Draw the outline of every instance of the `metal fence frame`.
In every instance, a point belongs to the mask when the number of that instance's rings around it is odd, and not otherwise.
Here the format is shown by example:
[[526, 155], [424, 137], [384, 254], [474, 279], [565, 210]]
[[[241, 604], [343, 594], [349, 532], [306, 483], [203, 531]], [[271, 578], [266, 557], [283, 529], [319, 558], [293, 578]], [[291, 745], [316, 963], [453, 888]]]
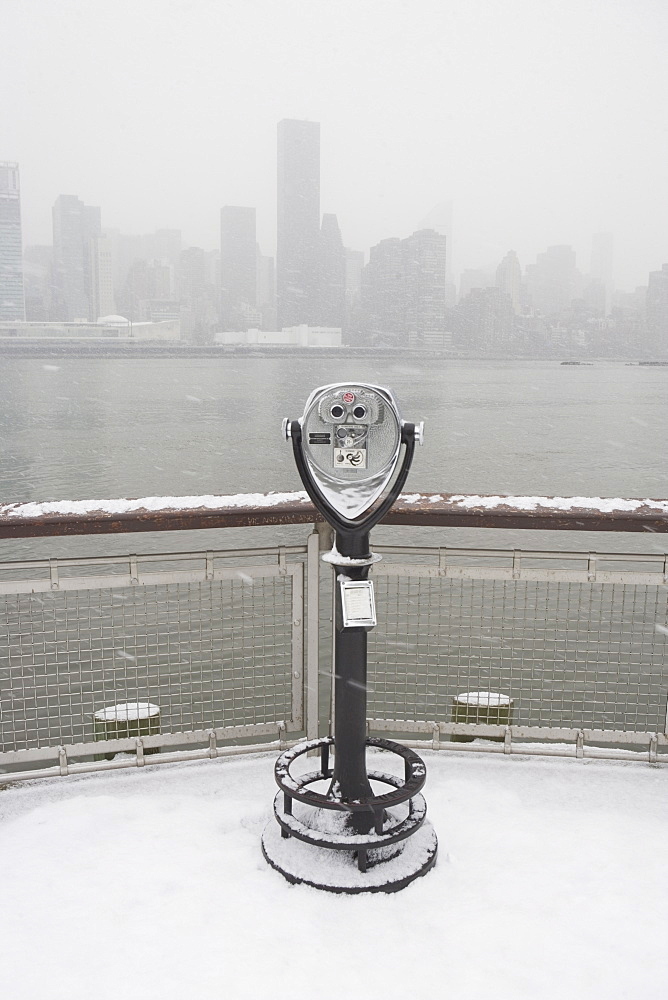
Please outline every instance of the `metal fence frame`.
[[[328, 658], [322, 656], [318, 623], [331, 625], [331, 616], [321, 600], [321, 584], [331, 570], [321, 568], [320, 551], [328, 546], [330, 531], [301, 493], [258, 500], [254, 498], [216, 498], [217, 504], [198, 505], [196, 497], [159, 509], [142, 501], [104, 502], [107, 506], [90, 503], [71, 513], [67, 501], [60, 505], [7, 505], [0, 509], [0, 538], [99, 534], [296, 523], [315, 525], [306, 545], [200, 553], [202, 564], [197, 570], [183, 570], [180, 579], [186, 581], [215, 579], [217, 573], [251, 572], [259, 558], [271, 556], [275, 573], [286, 572], [286, 560], [293, 558], [301, 570], [305, 556], [306, 594], [301, 581], [300, 605], [293, 605], [292, 631], [295, 654], [302, 664], [293, 670], [293, 707], [300, 697], [305, 712], [271, 726], [236, 726], [101, 742], [43, 747], [0, 753], [0, 765], [23, 769], [1, 774], [4, 781], [145, 765], [145, 749], [177, 747], [149, 758], [152, 763], [266, 751], [290, 745], [297, 730], [314, 739], [319, 733], [320, 676]], [[666, 555], [454, 549], [380, 545], [376, 550], [390, 558], [375, 568], [375, 574], [437, 576], [481, 579], [619, 583], [645, 585], [668, 584]], [[668, 532], [668, 501], [635, 501], [574, 498], [570, 506], [562, 497], [550, 508], [550, 498], [487, 498], [427, 494], [402, 497], [385, 522], [412, 525], [573, 530], [637, 531]], [[370, 731], [402, 733], [411, 746], [462, 751], [626, 758], [658, 762], [668, 760], [666, 732], [635, 732], [561, 727], [497, 725], [369, 718]], [[164, 581], [164, 576], [149, 571], [153, 562], [178, 559], [179, 553], [162, 555], [14, 562], [11, 569], [28, 573], [19, 584], [3, 580], [0, 566], [0, 593], [37, 592], [110, 585], [109, 574], [95, 577], [96, 565], [115, 563], [120, 572], [112, 574], [115, 586], [140, 586]], [[132, 757], [109, 761], [72, 760], [103, 751], [132, 753]], [[453, 734], [482, 737], [474, 743], [445, 742]], [[473, 550], [478, 557], [498, 559], [498, 565], [476, 566]], [[69, 573], [75, 563], [91, 573], [77, 578]], [[229, 565], [215, 569], [215, 559], [226, 559]], [[554, 557], [573, 566], [554, 566]], [[640, 571], [629, 564], [645, 563]], [[644, 746], [642, 753], [627, 748]]]
[[[296, 733], [310, 738], [317, 733], [319, 592], [317, 585], [305, 588], [306, 579], [317, 580], [319, 569], [318, 532], [313, 532], [306, 545], [247, 549], [29, 561], [0, 564], [0, 595], [70, 592], [235, 580], [240, 576], [246, 580], [283, 577], [291, 581], [291, 710], [288, 717], [275, 722], [210, 728], [35, 747], [0, 752], [0, 782], [145, 765], [147, 752], [159, 747], [161, 752], [148, 760], [153, 763], [262, 751], [292, 745]], [[133, 757], [110, 760], [75, 759], [129, 752]], [[165, 564], [188, 564], [187, 569], [159, 569]], [[8, 572], [25, 574], [22, 579], [7, 579]], [[88, 570], [88, 575], [74, 574], [82, 569]], [[317, 624], [309, 629], [307, 619]]]
[[[613, 553], [531, 550], [469, 549], [406, 546], [377, 546], [374, 551], [386, 558], [372, 567], [371, 577], [507, 581], [644, 586], [665, 588], [668, 596], [668, 554]], [[412, 746], [419, 748], [466, 750], [478, 752], [537, 754], [582, 757], [610, 757], [618, 759], [641, 759], [656, 763], [663, 758], [668, 762], [668, 700], [665, 706], [663, 732], [554, 726], [511, 725], [368, 717], [369, 732], [379, 735], [389, 733], [399, 734]], [[445, 742], [454, 736], [481, 738], [480, 744]], [[430, 735], [428, 740], [416, 738], [424, 734]]]

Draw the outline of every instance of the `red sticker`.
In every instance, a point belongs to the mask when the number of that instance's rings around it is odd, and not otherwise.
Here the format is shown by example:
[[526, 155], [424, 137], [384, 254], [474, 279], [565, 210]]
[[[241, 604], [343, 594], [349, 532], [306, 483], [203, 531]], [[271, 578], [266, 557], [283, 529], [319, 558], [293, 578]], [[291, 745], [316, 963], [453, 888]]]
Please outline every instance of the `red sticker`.
[[355, 394], [349, 391], [344, 393], [342, 397], [343, 401], [347, 404], [354, 402], [355, 398]]

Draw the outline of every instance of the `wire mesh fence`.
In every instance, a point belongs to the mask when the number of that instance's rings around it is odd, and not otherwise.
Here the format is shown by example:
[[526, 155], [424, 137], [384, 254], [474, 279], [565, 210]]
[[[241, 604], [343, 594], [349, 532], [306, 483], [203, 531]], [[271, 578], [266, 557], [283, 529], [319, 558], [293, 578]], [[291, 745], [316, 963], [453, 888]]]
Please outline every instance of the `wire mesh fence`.
[[[332, 618], [331, 572], [318, 570], [317, 538], [306, 547], [137, 556], [0, 564], [0, 766], [18, 751], [35, 760], [36, 748], [93, 747], [96, 740], [138, 735], [169, 737], [218, 730], [265, 738], [279, 730], [316, 734], [327, 727]], [[543, 733], [562, 729], [603, 730], [610, 733], [665, 733], [668, 686], [668, 581], [665, 557], [493, 551], [379, 547], [385, 558], [373, 569], [379, 625], [369, 633], [368, 717], [376, 722], [459, 723], [454, 702], [461, 694], [488, 692], [506, 706], [512, 726], [540, 727]], [[149, 720], [133, 729], [113, 725], [133, 706]], [[488, 717], [467, 713], [464, 722], [488, 722]], [[320, 592], [319, 608], [304, 599]]]
[[520, 570], [484, 563], [491, 554], [468, 552], [452, 577], [427, 565], [378, 566], [374, 571], [377, 606], [383, 627], [371, 632], [369, 640], [369, 716], [376, 719], [452, 721], [454, 698], [468, 692], [493, 692], [511, 700], [514, 725], [597, 729], [633, 732], [665, 732], [668, 685], [667, 590], [658, 561], [650, 573], [639, 574], [636, 568], [603, 571], [604, 583], [592, 578], [592, 571], [555, 570], [563, 561], [563, 553], [542, 554], [543, 569], [532, 567], [524, 580]]
[[68, 589], [0, 595], [0, 751], [89, 742], [100, 736], [99, 713], [118, 705], [154, 705], [159, 709], [161, 732], [189, 732], [216, 727], [259, 727], [282, 721], [293, 731], [302, 725], [302, 563], [285, 566], [254, 565], [210, 571], [217, 579], [177, 579], [198, 574], [179, 572], [151, 574], [165, 579], [147, 584], [122, 585], [123, 578], [109, 579], [109, 586], [93, 586], [84, 578], [68, 581]]

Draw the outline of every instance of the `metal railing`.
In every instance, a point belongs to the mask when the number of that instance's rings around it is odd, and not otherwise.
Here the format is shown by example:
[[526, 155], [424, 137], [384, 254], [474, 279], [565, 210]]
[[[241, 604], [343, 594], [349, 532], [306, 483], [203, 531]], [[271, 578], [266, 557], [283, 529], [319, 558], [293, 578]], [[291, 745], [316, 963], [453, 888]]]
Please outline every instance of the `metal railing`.
[[[0, 563], [0, 768], [3, 780], [143, 764], [147, 753], [162, 761], [268, 749], [326, 732], [331, 671], [331, 610], [324, 596], [331, 587], [331, 571], [319, 561], [328, 529], [322, 525], [300, 546]], [[549, 752], [575, 755], [665, 757], [668, 677], [667, 563], [664, 555], [377, 546], [384, 559], [373, 570], [381, 626], [369, 634], [369, 732], [397, 734], [413, 745], [506, 752]], [[177, 503], [160, 511], [138, 500], [131, 511], [92, 509], [59, 512], [33, 506], [0, 508], [0, 535], [133, 531], [152, 530], [167, 509], [183, 528], [207, 517], [242, 524], [317, 521], [308, 502], [298, 495], [277, 502], [238, 498], [202, 498], [209, 506]], [[579, 499], [564, 520], [565, 500], [554, 509], [554, 526], [574, 528], [576, 515], [587, 530], [668, 530], [667, 501], [614, 501], [585, 507]], [[397, 523], [463, 516], [461, 498], [402, 498]], [[485, 498], [468, 498], [483, 526], [498, 527], [509, 510], [535, 527], [536, 498], [510, 498], [486, 506]], [[509, 706], [504, 716], [456, 712], [457, 698], [469, 692], [489, 692]], [[132, 725], [123, 723], [129, 707], [142, 707]], [[550, 516], [544, 503], [538, 512], [542, 522]], [[475, 743], [449, 742], [480, 737]]]
[[[443, 736], [484, 736], [502, 738], [507, 753], [514, 740], [559, 740], [572, 742], [574, 753], [582, 742], [646, 747], [653, 758], [666, 745], [668, 681], [667, 559], [666, 555], [380, 547], [385, 560], [373, 567], [377, 605], [383, 626], [370, 634], [369, 725], [374, 732], [429, 733], [435, 746]], [[469, 692], [485, 692], [502, 696], [508, 718], [493, 720], [494, 712], [483, 723], [463, 720], [454, 709], [457, 698]]]
[[[105, 759], [122, 752], [144, 755], [158, 750], [194, 756], [216, 756], [225, 744], [273, 739], [282, 746], [291, 734], [306, 733], [305, 718], [306, 608], [317, 614], [317, 592], [306, 599], [304, 581], [308, 545], [244, 550], [172, 553], [155, 555], [0, 563], [0, 768], [41, 764], [43, 773], [71, 773], [98, 767], [123, 766], [126, 761]], [[160, 712], [154, 724], [142, 726], [140, 718], [127, 720], [128, 707], [151, 706]]]

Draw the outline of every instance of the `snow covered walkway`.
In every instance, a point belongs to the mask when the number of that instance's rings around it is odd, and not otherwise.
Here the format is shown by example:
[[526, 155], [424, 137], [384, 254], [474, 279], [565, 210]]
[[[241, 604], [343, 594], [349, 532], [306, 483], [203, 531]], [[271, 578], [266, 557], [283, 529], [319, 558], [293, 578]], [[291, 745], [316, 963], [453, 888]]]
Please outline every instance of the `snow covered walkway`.
[[424, 754], [428, 766], [427, 801], [440, 844], [437, 868], [397, 895], [340, 896], [286, 883], [261, 857], [260, 834], [269, 817], [274, 792], [273, 755], [159, 766], [11, 786], [0, 791], [0, 996], [5, 1000], [193, 1000], [200, 997], [230, 1000], [335, 1000], [406, 1000], [437, 995], [460, 1000], [551, 1000], [563, 997], [614, 1000], [664, 994], [668, 980], [667, 906], [668, 892], [668, 769], [635, 763], [504, 757], [443, 752]]

